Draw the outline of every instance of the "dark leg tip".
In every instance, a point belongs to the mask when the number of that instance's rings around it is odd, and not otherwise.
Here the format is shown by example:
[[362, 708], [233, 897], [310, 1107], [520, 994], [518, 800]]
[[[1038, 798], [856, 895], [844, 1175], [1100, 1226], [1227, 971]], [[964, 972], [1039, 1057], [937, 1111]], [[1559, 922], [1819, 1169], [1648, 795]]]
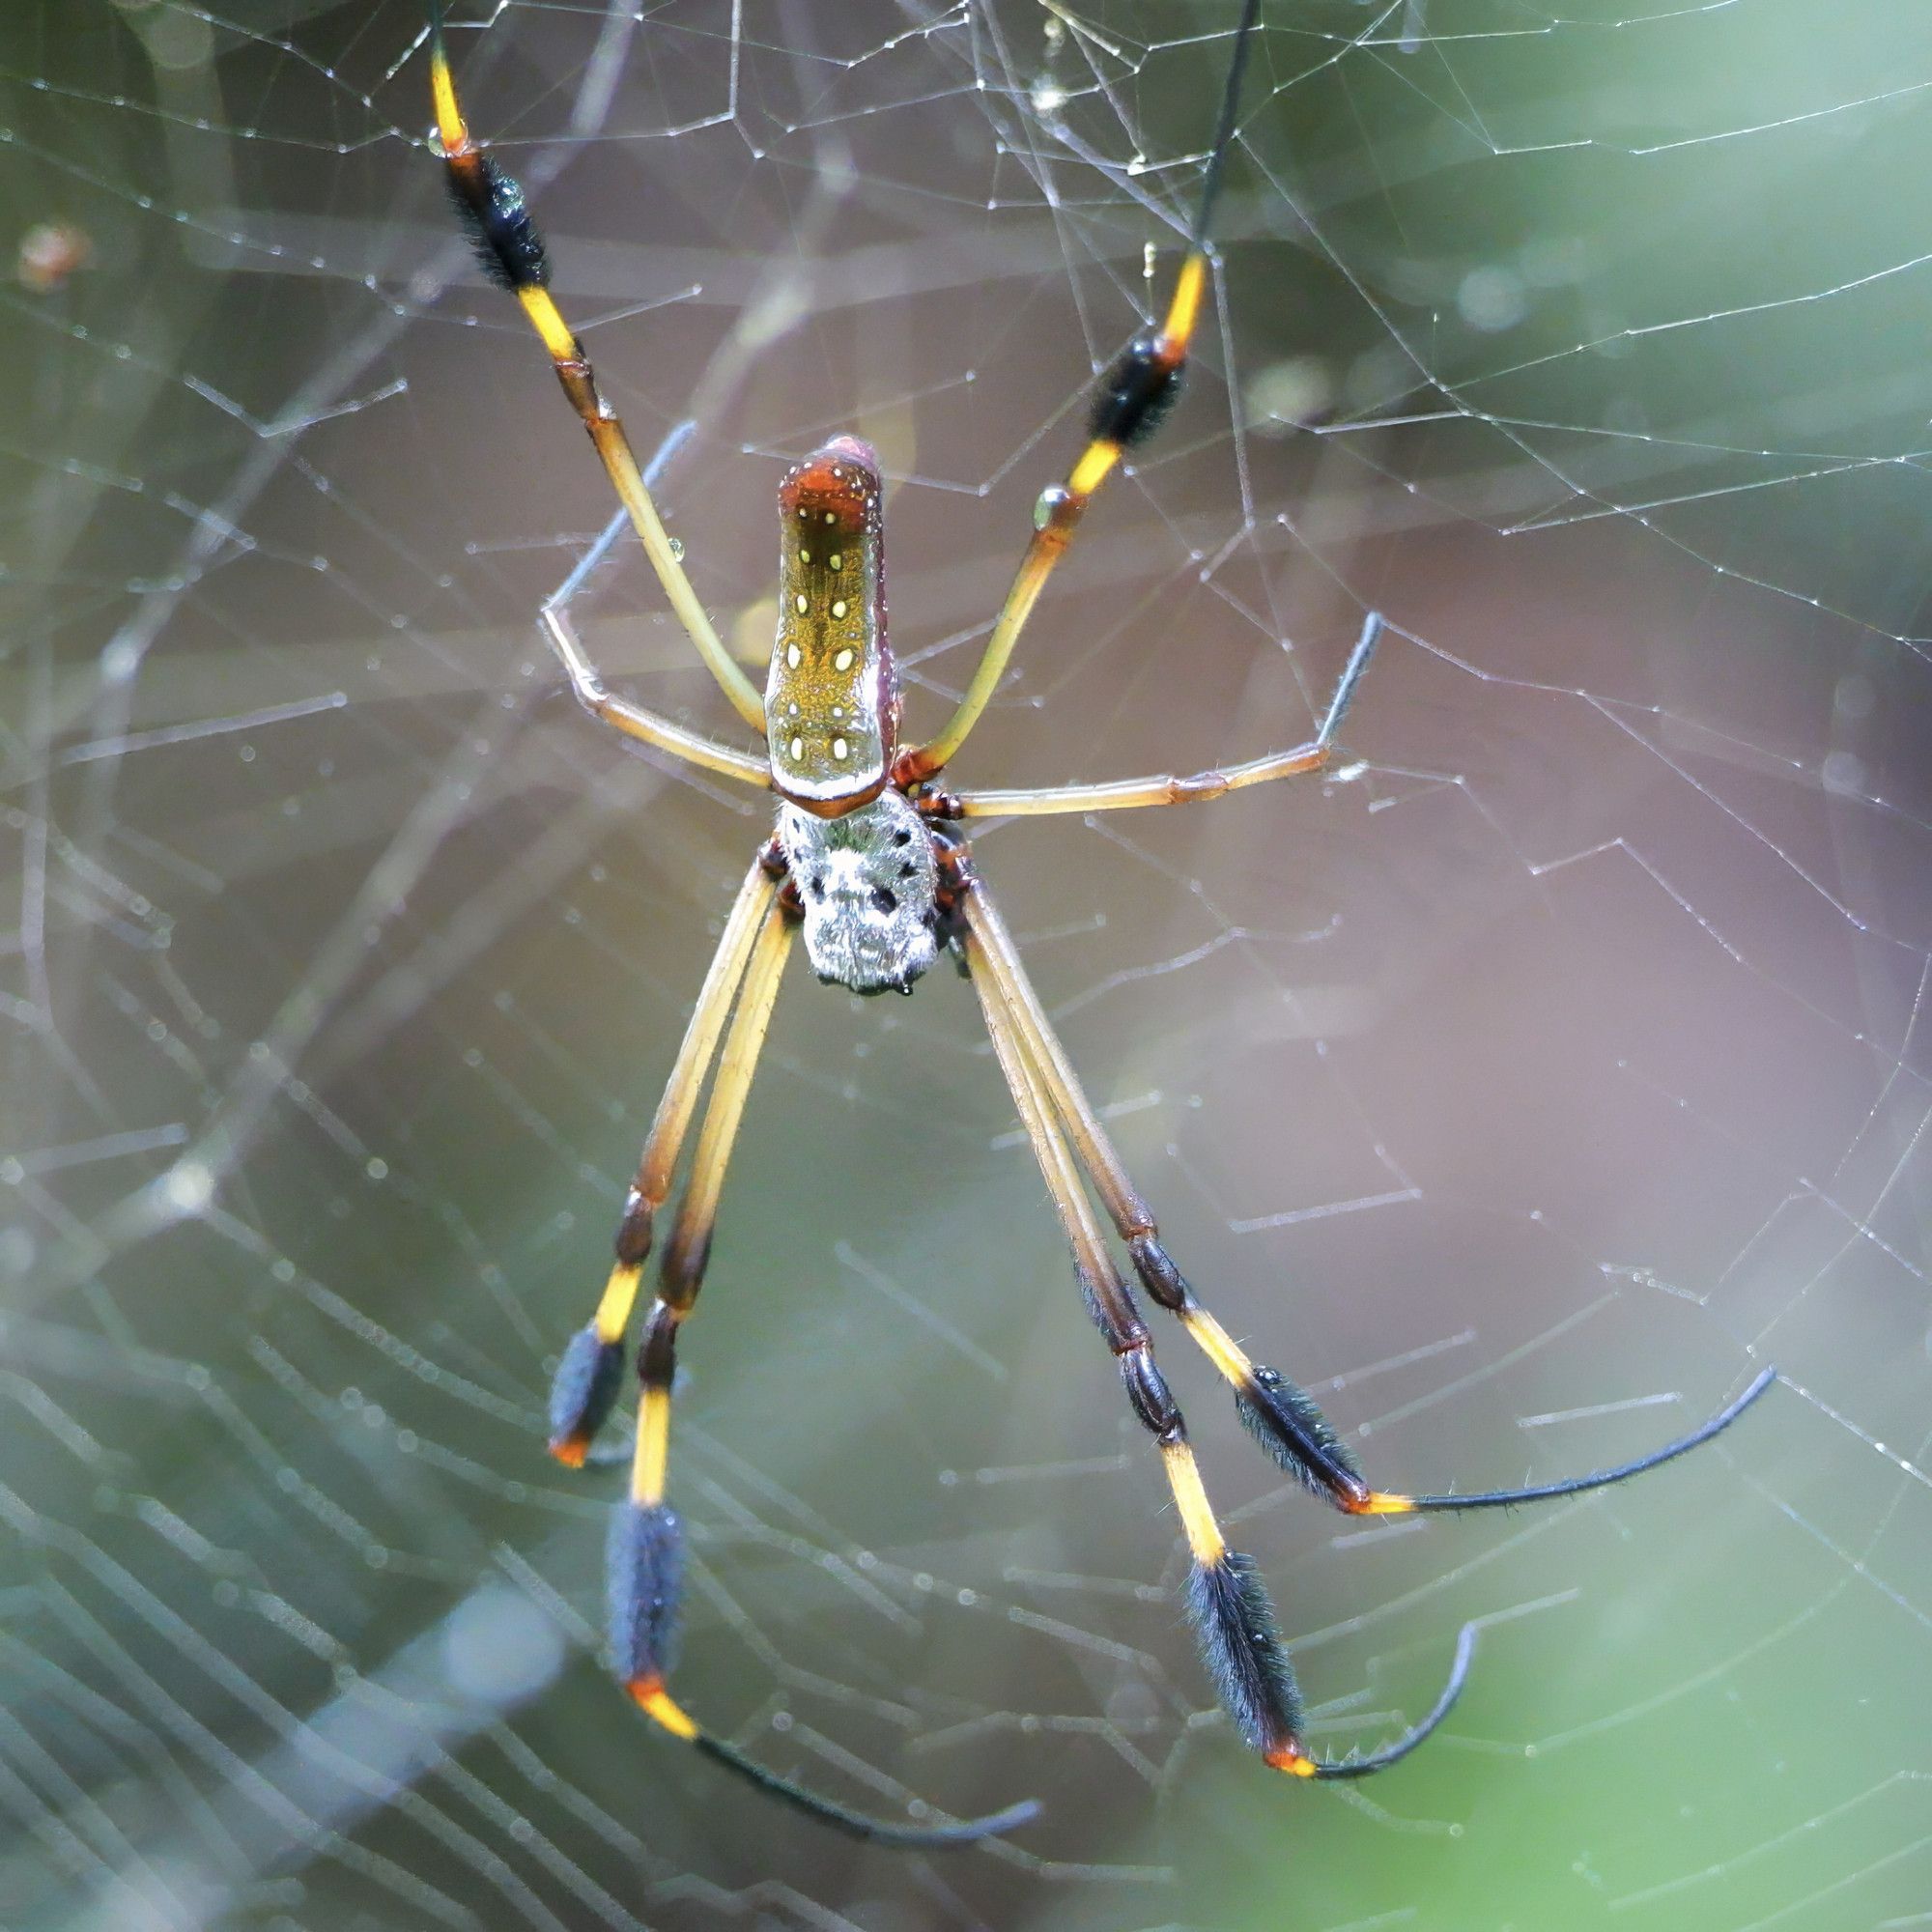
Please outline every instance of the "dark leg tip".
[[582, 1467], [590, 1443], [611, 1413], [622, 1381], [623, 1345], [602, 1339], [593, 1324], [575, 1332], [564, 1350], [552, 1387], [549, 1409], [551, 1454], [567, 1466]]

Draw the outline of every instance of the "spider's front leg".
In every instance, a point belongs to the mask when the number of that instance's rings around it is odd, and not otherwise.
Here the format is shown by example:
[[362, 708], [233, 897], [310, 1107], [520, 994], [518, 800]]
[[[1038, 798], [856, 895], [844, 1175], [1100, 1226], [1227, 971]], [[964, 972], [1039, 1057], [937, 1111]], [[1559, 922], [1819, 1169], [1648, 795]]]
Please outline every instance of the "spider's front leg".
[[[608, 1556], [612, 1637], [620, 1679], [644, 1713], [680, 1737], [696, 1740], [698, 1729], [670, 1696], [666, 1685], [682, 1562], [681, 1525], [666, 1499], [676, 1334], [696, 1305], [709, 1253], [725, 1172], [797, 923], [784, 905], [768, 900], [756, 931], [679, 1211], [661, 1263], [659, 1292], [646, 1321], [638, 1361], [640, 1397], [629, 1496], [612, 1518]], [[618, 1237], [620, 1270], [634, 1274], [642, 1264], [622, 1259], [649, 1243], [648, 1206], [635, 1197]]]
[[1150, 1333], [1104, 1240], [1050, 1097], [1048, 1079], [1012, 1016], [1000, 971], [987, 944], [987, 901], [961, 858], [964, 948], [994, 1048], [1075, 1259], [1076, 1276], [1089, 1313], [1116, 1356], [1132, 1411], [1155, 1439], [1189, 1549], [1188, 1608], [1199, 1645], [1224, 1707], [1247, 1745], [1274, 1768], [1301, 1777], [1355, 1776], [1394, 1762], [1420, 1744], [1440, 1722], [1459, 1695], [1474, 1646], [1473, 1626], [1463, 1631], [1451, 1677], [1431, 1714], [1378, 1754], [1338, 1764], [1320, 1759], [1307, 1747], [1302, 1702], [1266, 1587], [1251, 1557], [1229, 1547], [1206, 1492], [1181, 1413], [1154, 1361]]
[[1036, 1066], [1050, 1104], [1069, 1133], [1149, 1294], [1176, 1317], [1232, 1389], [1243, 1424], [1283, 1470], [1347, 1514], [1372, 1516], [1465, 1511], [1557, 1498], [1618, 1483], [1682, 1456], [1728, 1427], [1777, 1379], [1776, 1369], [1765, 1368], [1728, 1405], [1693, 1431], [1629, 1462], [1573, 1478], [1518, 1489], [1440, 1494], [1412, 1494], [1378, 1490], [1307, 1392], [1273, 1369], [1252, 1360], [1197, 1296], [1163, 1246], [1152, 1211], [1134, 1187], [1047, 1019], [1003, 921], [981, 887], [965, 901], [965, 913], [1008, 1019]]
[[620, 1679], [638, 1707], [659, 1726], [777, 1799], [855, 1837], [909, 1848], [955, 1847], [1012, 1830], [1037, 1814], [1031, 1802], [987, 1816], [933, 1825], [903, 1824], [854, 1810], [778, 1775], [700, 1725], [668, 1690], [683, 1569], [683, 1527], [667, 1495], [677, 1333], [695, 1308], [708, 1263], [724, 1177], [800, 915], [783, 890], [784, 861], [769, 846], [749, 873], [731, 911], [651, 1130], [616, 1237], [615, 1264], [593, 1320], [568, 1346], [552, 1391], [552, 1450], [563, 1463], [580, 1466], [621, 1384], [623, 1340], [650, 1247], [655, 1216], [664, 1201], [714, 1052], [718, 1066], [680, 1207], [661, 1261], [659, 1291], [646, 1320], [638, 1360], [640, 1393], [628, 1495], [612, 1511], [607, 1553], [611, 1646]]
[[552, 1386], [550, 1451], [569, 1467], [582, 1466], [595, 1435], [609, 1416], [621, 1384], [623, 1343], [652, 1240], [655, 1218], [664, 1203], [719, 1041], [757, 939], [779, 893], [779, 878], [763, 852], [739, 888], [643, 1147], [615, 1237], [613, 1265], [592, 1320], [567, 1345]]
[[1308, 1393], [1268, 1367], [1253, 1362], [1199, 1299], [1165, 1251], [1153, 1216], [1133, 1186], [1028, 981], [1005, 925], [982, 886], [967, 872], [959, 901], [966, 950], [992, 1040], [1070, 1243], [1088, 1307], [1119, 1357], [1136, 1411], [1160, 1444], [1192, 1558], [1189, 1600], [1202, 1650], [1228, 1711], [1247, 1742], [1276, 1768], [1319, 1778], [1357, 1777], [1387, 1767], [1412, 1750], [1440, 1724], [1460, 1692], [1474, 1651], [1474, 1625], [1463, 1627], [1448, 1681], [1430, 1713], [1392, 1743], [1372, 1753], [1332, 1761], [1316, 1758], [1302, 1743], [1301, 1705], [1264, 1589], [1248, 1557], [1228, 1549], [1201, 1485], [1178, 1408], [1152, 1368], [1151, 1349], [1127, 1286], [1113, 1263], [1082, 1183], [1082, 1169], [1099, 1195], [1149, 1295], [1177, 1318], [1232, 1389], [1243, 1422], [1283, 1470], [1349, 1515], [1388, 1515], [1497, 1507], [1574, 1494], [1621, 1481], [1685, 1454], [1727, 1427], [1776, 1379], [1768, 1368], [1721, 1411], [1689, 1435], [1634, 1461], [1583, 1476], [1518, 1490], [1415, 1496], [1375, 1489]]

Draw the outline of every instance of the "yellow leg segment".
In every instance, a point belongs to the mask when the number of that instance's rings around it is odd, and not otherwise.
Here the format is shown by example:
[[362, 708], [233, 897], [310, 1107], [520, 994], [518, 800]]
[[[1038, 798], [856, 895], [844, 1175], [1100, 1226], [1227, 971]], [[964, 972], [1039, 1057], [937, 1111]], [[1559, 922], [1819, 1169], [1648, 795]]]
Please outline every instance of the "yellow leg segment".
[[1181, 1519], [1190, 1552], [1197, 1563], [1207, 1566], [1218, 1564], [1226, 1554], [1227, 1546], [1210, 1505], [1190, 1445], [1185, 1440], [1163, 1445], [1161, 1450], [1165, 1470]]
[[640, 1399], [631, 1484], [631, 1499], [641, 1506], [654, 1507], [664, 1500], [668, 1466], [671, 1396], [669, 1388], [646, 1387]]
[[1149, 437], [1173, 397], [1204, 302], [1208, 269], [1206, 251], [1197, 241], [1183, 261], [1163, 325], [1155, 336], [1137, 338], [1107, 373], [1096, 395], [1091, 438], [1063, 484], [1042, 494], [1036, 511], [1036, 529], [965, 694], [942, 731], [926, 744], [900, 753], [894, 779], [902, 784], [931, 779], [952, 759], [980, 719], [1004, 677], [1015, 644], [1055, 564], [1069, 543], [1090, 500], [1119, 465], [1126, 448]]
[[599, 391], [589, 360], [548, 291], [549, 267], [520, 190], [473, 140], [462, 115], [439, 22], [432, 19], [431, 84], [439, 138], [460, 208], [470, 224], [493, 274], [514, 292], [551, 358], [558, 380], [597, 449], [611, 482], [628, 512], [668, 599], [696, 649], [746, 724], [763, 736], [763, 698], [743, 668], [729, 655], [692, 586], [657, 511], [617, 413]]
[[1122, 446], [1113, 440], [1095, 440], [1090, 444], [1069, 474], [1067, 489], [1076, 497], [1090, 497], [1106, 479], [1122, 455]]
[[668, 1693], [661, 1680], [643, 1679], [628, 1687], [635, 1701], [645, 1714], [671, 1734], [687, 1742], [695, 1741], [700, 1734], [698, 1725]]
[[620, 1387], [623, 1340], [633, 1314], [658, 1211], [668, 1193], [674, 1170], [708, 1072], [757, 938], [775, 903], [779, 888], [760, 859], [751, 867], [729, 915], [645, 1141], [615, 1240], [616, 1258], [589, 1323], [570, 1339], [552, 1388], [550, 1453], [566, 1467], [581, 1468]]
[[623, 1339], [635, 1302], [642, 1271], [641, 1264], [619, 1264], [612, 1267], [593, 1318], [593, 1325], [601, 1341], [613, 1344]]

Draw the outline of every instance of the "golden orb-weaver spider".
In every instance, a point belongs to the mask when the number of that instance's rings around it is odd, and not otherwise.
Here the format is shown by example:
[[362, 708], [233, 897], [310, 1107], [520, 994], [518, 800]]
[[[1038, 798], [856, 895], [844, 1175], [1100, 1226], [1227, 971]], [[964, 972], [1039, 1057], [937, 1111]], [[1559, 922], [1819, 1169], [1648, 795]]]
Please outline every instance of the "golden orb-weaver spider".
[[576, 1468], [616, 1402], [627, 1331], [654, 1231], [708, 1074], [712, 1091], [637, 1360], [641, 1391], [629, 1497], [614, 1510], [608, 1553], [612, 1648], [625, 1688], [655, 1723], [787, 1803], [856, 1835], [907, 1846], [957, 1845], [1012, 1830], [1037, 1813], [1031, 1801], [980, 1818], [914, 1826], [864, 1815], [783, 1778], [699, 1726], [671, 1695], [667, 1683], [681, 1571], [681, 1525], [665, 1498], [676, 1336], [698, 1297], [726, 1166], [791, 942], [800, 927], [818, 978], [860, 993], [907, 992], [945, 948], [953, 950], [975, 984], [997, 1056], [1069, 1243], [1087, 1309], [1119, 1362], [1130, 1406], [1157, 1442], [1189, 1549], [1188, 1609], [1205, 1661], [1235, 1727], [1270, 1767], [1306, 1778], [1356, 1778], [1394, 1764], [1433, 1734], [1459, 1696], [1474, 1649], [1474, 1626], [1463, 1627], [1446, 1688], [1423, 1719], [1379, 1751], [1329, 1762], [1307, 1748], [1301, 1702], [1265, 1588], [1249, 1556], [1227, 1546], [1131, 1290], [1109, 1249], [1088, 1190], [1101, 1202], [1147, 1294], [1174, 1316], [1233, 1391], [1242, 1421], [1283, 1471], [1348, 1515], [1475, 1510], [1564, 1496], [1626, 1480], [1702, 1444], [1733, 1422], [1776, 1378], [1770, 1368], [1696, 1431], [1632, 1462], [1561, 1482], [1469, 1494], [1412, 1495], [1376, 1490], [1305, 1391], [1247, 1355], [1198, 1298], [1170, 1257], [1050, 1026], [956, 827], [966, 818], [1184, 805], [1322, 767], [1381, 628], [1368, 617], [1314, 740], [1216, 771], [1043, 788], [952, 792], [934, 784], [984, 711], [1045, 582], [1122, 453], [1151, 438], [1177, 393], [1208, 282], [1208, 225], [1231, 141], [1260, 0], [1243, 0], [1197, 213], [1164, 320], [1130, 343], [1097, 384], [1087, 443], [1065, 479], [1039, 497], [1033, 533], [974, 675], [949, 724], [924, 745], [899, 744], [900, 702], [884, 619], [880, 470], [868, 444], [839, 436], [790, 468], [781, 482], [780, 621], [763, 696], [726, 652], [686, 576], [616, 413], [599, 392], [589, 360], [548, 292], [549, 265], [519, 188], [471, 139], [457, 102], [437, 0], [430, 0], [430, 57], [437, 129], [450, 187], [487, 275], [516, 296], [542, 341], [689, 639], [766, 752], [760, 758], [696, 733], [607, 691], [568, 622], [569, 583], [540, 613], [552, 645], [586, 711], [656, 750], [779, 795], [778, 826], [740, 887], [655, 1116], [615, 1239], [615, 1262], [592, 1320], [566, 1346], [551, 1394], [551, 1452]]

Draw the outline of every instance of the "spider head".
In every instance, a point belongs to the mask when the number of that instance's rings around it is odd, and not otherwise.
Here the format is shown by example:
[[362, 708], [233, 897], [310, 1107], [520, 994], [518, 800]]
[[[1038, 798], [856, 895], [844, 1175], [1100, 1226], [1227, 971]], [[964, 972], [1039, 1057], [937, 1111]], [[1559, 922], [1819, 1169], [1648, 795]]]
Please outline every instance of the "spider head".
[[932, 840], [917, 811], [899, 792], [889, 787], [869, 804], [836, 817], [820, 817], [787, 805], [779, 812], [778, 837], [804, 911], [804, 937], [810, 963], [820, 980], [867, 995], [892, 989], [907, 993], [937, 957], [937, 867]]

